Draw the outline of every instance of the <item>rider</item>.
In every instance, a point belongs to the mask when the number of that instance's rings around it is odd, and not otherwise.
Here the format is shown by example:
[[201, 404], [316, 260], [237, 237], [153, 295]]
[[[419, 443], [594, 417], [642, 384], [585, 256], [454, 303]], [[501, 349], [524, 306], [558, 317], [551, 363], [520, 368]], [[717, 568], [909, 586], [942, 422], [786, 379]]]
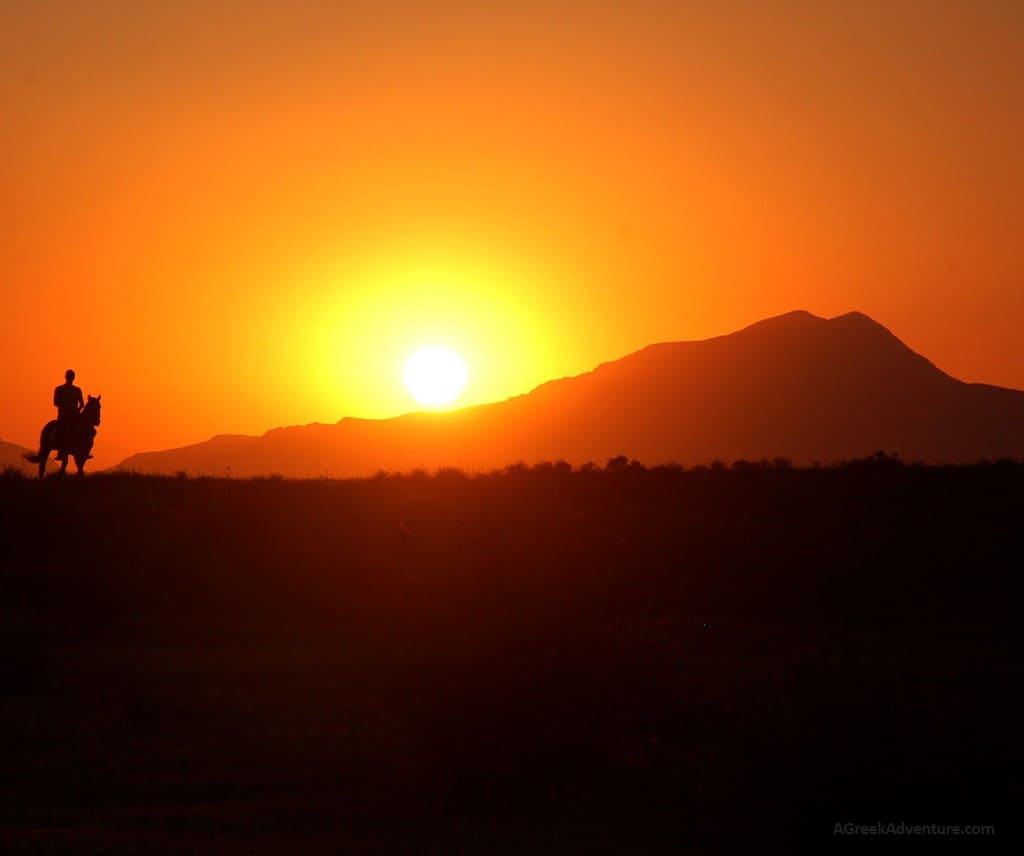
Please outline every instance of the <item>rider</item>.
[[57, 409], [57, 439], [58, 457], [65, 460], [67, 456], [66, 447], [72, 438], [72, 431], [78, 416], [84, 406], [83, 396], [81, 389], [74, 385], [75, 373], [72, 369], [68, 369], [65, 373], [66, 383], [55, 388], [52, 402]]

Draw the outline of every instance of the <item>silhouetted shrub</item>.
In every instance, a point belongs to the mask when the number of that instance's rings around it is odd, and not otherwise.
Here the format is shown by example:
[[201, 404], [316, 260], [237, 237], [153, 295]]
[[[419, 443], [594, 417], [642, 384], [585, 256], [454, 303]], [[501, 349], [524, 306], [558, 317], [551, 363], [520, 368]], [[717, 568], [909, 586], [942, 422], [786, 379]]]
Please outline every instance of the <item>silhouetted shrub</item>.
[[450, 467], [442, 467], [435, 472], [435, 477], [440, 480], [464, 480], [468, 477], [466, 473], [458, 468]]

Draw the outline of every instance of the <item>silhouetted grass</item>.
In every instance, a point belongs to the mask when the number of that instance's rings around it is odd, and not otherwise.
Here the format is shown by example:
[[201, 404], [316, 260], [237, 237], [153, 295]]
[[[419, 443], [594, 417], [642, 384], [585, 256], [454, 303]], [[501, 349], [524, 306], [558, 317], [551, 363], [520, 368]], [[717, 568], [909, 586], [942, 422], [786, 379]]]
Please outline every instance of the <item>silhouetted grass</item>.
[[110, 475], [38, 481], [7, 474], [0, 481], [2, 519], [3, 757], [0, 820], [7, 847], [282, 850], [673, 850], [729, 840], [763, 841], [792, 836], [819, 804], [862, 799], [1020, 798], [1020, 626], [1023, 465], [1012, 462], [949, 469], [905, 465], [885, 455], [841, 466], [794, 470], [786, 461], [738, 463], [716, 468], [642, 467], [624, 458], [578, 470], [556, 463], [473, 476], [449, 470], [348, 481], [241, 480]]

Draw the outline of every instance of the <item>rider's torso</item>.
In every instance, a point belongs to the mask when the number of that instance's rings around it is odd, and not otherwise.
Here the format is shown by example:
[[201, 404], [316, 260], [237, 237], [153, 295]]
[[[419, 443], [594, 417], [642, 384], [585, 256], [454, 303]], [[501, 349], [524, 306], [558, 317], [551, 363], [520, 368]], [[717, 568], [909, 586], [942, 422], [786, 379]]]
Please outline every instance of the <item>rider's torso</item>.
[[56, 387], [54, 394], [54, 401], [57, 407], [59, 418], [76, 415], [79, 410], [79, 406], [82, 400], [82, 394], [80, 389], [75, 386], [66, 384]]

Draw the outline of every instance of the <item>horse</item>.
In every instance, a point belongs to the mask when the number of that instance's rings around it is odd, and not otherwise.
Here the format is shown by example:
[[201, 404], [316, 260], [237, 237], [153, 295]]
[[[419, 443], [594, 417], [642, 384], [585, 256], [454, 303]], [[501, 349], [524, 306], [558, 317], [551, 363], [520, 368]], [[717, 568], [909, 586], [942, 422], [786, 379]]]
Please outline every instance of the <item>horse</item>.
[[67, 469], [69, 456], [74, 457], [78, 476], [83, 476], [85, 463], [90, 457], [98, 427], [100, 424], [101, 396], [89, 396], [82, 410], [68, 427], [63, 449], [57, 449], [58, 421], [53, 419], [43, 427], [40, 436], [40, 445], [38, 453], [23, 456], [30, 462], [38, 464], [39, 478], [44, 477], [46, 465], [51, 451], [66, 452], [58, 459], [62, 461], [59, 474], [64, 475]]

